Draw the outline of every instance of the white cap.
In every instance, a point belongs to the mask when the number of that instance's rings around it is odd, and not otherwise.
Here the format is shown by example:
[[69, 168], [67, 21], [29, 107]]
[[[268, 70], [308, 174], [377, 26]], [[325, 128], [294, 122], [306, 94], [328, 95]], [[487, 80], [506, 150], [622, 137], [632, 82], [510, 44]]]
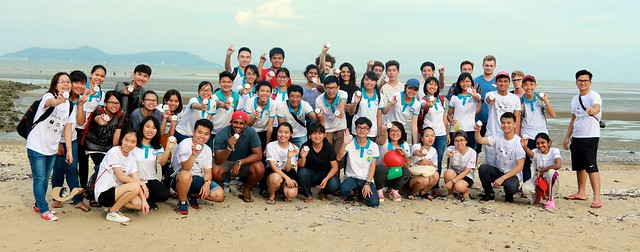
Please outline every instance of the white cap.
[[99, 92], [100, 91], [100, 87], [98, 86], [94, 86], [93, 89], [95, 92]]
[[429, 98], [430, 103], [431, 101], [432, 103], [435, 99], [435, 97], [431, 96]]
[[177, 140], [174, 136], [171, 136], [168, 138], [169, 142], [175, 143]]
[[248, 89], [252, 86], [249, 84], [244, 84], [243, 88], [244, 86], [244, 89]]
[[311, 81], [314, 83], [317, 83], [318, 82], [318, 78], [314, 77], [313, 77]]
[[362, 92], [358, 90], [353, 93], [357, 96], [362, 96]]
[[237, 134], [235, 134], [232, 136], [236, 139], [239, 139], [240, 135], [236, 133]]
[[317, 108], [314, 110], [316, 114], [320, 114], [322, 112], [320, 108]]
[[68, 93], [70, 92], [63, 92], [62, 94], [63, 98], [68, 99], [70, 94]]
[[103, 114], [103, 116], [102, 114], [103, 120], [108, 121], [112, 120], [111, 119], [107, 114]]
[[439, 70], [444, 68], [442, 64], [438, 64], [437, 69], [438, 67], [438, 71]]
[[165, 105], [162, 105], [162, 110], [164, 110], [165, 111], [170, 109], [168, 105], [167, 104], [163, 104]]
[[127, 89], [129, 92], [133, 92], [134, 90], [133, 86], [129, 85], [128, 87], [127, 85]]
[[340, 110], [336, 110], [334, 113], [335, 116], [339, 116], [341, 114]]
[[237, 50], [236, 49], [236, 46], [235, 45], [231, 45], [229, 48], [233, 51]]
[[305, 146], [302, 147], [302, 150], [304, 151], [308, 151], [311, 149], [309, 147], [305, 145]]
[[289, 145], [288, 150], [290, 151], [294, 151], [294, 149], [295, 149], [293, 145], [291, 145], [293, 144]]
[[483, 125], [482, 121], [478, 120], [476, 123], [476, 125], [477, 125], [481, 127]]
[[425, 149], [422, 149], [422, 153], [423, 155], [427, 155], [428, 153], [429, 152]]
[[325, 46], [326, 48], [330, 48], [331, 46], [331, 44], [330, 43], [326, 43]]
[[272, 70], [271, 69], [268, 73], [268, 76], [271, 77], [275, 76], [275, 72]]
[[197, 151], [198, 149], [198, 151], [202, 150], [203, 146], [199, 144], [198, 143], [195, 147]]
[[202, 104], [208, 105], [207, 104], [209, 103], [209, 99], [204, 99], [203, 101], [202, 99]]
[[257, 112], [261, 112], [263, 110], [262, 107], [258, 107], [255, 109]]
[[229, 97], [227, 100], [231, 103], [235, 102], [234, 101], [234, 98], [233, 97]]
[[543, 92], [541, 92], [538, 94], [540, 98], [543, 98], [545, 95], [545, 93]]
[[524, 139], [529, 139], [529, 136], [527, 134], [523, 134], [522, 137]]
[[177, 121], [178, 120], [178, 116], [176, 115], [172, 115], [171, 118], [172, 121]]

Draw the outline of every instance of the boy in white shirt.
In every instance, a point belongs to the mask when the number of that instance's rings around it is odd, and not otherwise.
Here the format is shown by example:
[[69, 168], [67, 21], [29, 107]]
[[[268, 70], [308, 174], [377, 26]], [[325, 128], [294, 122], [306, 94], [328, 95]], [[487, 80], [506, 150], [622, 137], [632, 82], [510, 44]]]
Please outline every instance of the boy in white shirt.
[[[488, 116], [485, 136], [491, 136], [498, 137], [502, 136], [501, 123], [501, 117], [504, 113], [509, 112], [513, 113], [516, 117], [513, 132], [519, 135], [520, 131], [521, 107], [519, 97], [513, 94], [508, 92], [508, 90], [510, 83], [510, 74], [504, 71], [500, 71], [495, 77], [497, 88], [497, 90], [489, 92], [485, 95], [485, 100], [488, 107]], [[496, 153], [494, 152], [494, 148], [486, 148], [485, 153], [485, 163], [496, 166], [498, 165], [491, 162], [496, 159]]]
[[385, 82], [385, 78], [382, 78], [380, 87], [381, 99], [382, 101], [386, 101], [390, 100], [393, 95], [400, 92], [404, 91], [404, 84], [398, 81], [398, 77], [400, 70], [399, 62], [395, 60], [390, 60], [385, 63], [386, 74], [388, 78], [388, 82]]
[[518, 190], [522, 174], [521, 172], [524, 164], [525, 153], [521, 145], [521, 138], [513, 132], [516, 127], [516, 115], [510, 112], [506, 112], [501, 115], [500, 119], [503, 135], [490, 135], [486, 137], [482, 137], [480, 133], [481, 125], [474, 125], [476, 142], [487, 146], [486, 150], [493, 149], [497, 154], [493, 161], [485, 160], [486, 163], [481, 165], [478, 170], [479, 175], [485, 195], [479, 200], [484, 201], [489, 201], [494, 199], [494, 193], [493, 188], [503, 186], [505, 193], [505, 201], [513, 203], [513, 196]]
[[306, 117], [309, 116], [311, 120], [316, 121], [317, 118], [314, 110], [308, 102], [302, 100], [303, 90], [301, 86], [297, 85], [291, 85], [287, 91], [288, 100], [278, 105], [277, 112], [278, 124], [285, 122], [291, 123], [293, 129], [291, 142], [299, 148], [307, 141], [307, 126]]
[[[333, 145], [337, 153], [342, 145], [344, 137], [345, 129], [347, 129], [345, 110], [348, 95], [346, 91], [339, 90], [337, 82], [338, 82], [338, 78], [334, 76], [327, 76], [324, 81], [325, 87], [325, 92], [316, 98], [316, 107], [315, 111], [318, 122], [326, 128], [326, 137], [329, 143]], [[344, 162], [339, 160], [339, 167], [344, 168]]]

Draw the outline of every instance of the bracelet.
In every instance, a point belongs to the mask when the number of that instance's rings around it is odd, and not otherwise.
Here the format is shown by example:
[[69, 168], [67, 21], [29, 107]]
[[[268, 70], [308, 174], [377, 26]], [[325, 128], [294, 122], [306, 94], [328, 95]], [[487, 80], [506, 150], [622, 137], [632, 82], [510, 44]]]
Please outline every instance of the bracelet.
[[230, 151], [234, 151], [236, 149], [233, 149], [228, 146], [227, 149]]

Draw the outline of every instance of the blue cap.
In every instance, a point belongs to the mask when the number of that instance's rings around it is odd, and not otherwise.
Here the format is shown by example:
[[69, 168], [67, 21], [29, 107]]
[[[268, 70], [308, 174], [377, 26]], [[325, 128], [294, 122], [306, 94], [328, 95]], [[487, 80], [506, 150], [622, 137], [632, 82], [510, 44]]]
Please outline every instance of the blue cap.
[[420, 84], [419, 80], [415, 79], [417, 78], [412, 78], [408, 80], [407, 79], [406, 86], [407, 87], [414, 87], [418, 89], [419, 89]]

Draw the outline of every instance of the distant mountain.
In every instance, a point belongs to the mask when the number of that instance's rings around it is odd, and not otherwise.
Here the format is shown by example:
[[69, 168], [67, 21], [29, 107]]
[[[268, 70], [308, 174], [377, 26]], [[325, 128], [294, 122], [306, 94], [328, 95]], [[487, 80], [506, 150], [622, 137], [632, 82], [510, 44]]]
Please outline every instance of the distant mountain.
[[0, 59], [8, 59], [38, 61], [85, 62], [90, 63], [120, 63], [125, 64], [138, 63], [142, 63], [154, 65], [185, 66], [222, 67], [221, 65], [205, 60], [198, 56], [184, 51], [166, 51], [144, 52], [129, 54], [112, 54], [106, 53], [98, 49], [87, 46], [83, 46], [75, 49], [54, 49], [35, 47], [28, 48], [14, 53], [8, 53], [0, 56]]

